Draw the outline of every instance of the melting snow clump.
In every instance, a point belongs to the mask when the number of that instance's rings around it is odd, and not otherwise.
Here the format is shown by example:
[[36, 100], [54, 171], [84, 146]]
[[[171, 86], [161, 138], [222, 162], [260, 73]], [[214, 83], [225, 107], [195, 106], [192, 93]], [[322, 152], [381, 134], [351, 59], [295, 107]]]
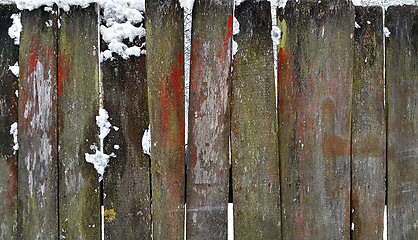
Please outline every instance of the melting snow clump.
[[17, 61], [13, 66], [9, 66], [9, 70], [17, 77], [19, 77], [19, 66]]
[[14, 146], [13, 147], [14, 151], [14, 155], [19, 148], [18, 141], [18, 124], [19, 123], [15, 122], [11, 125], [10, 129], [10, 133], [13, 137]]
[[389, 37], [391, 33], [390, 32], [388, 28], [386, 27], [383, 28], [383, 32], [385, 36], [385, 37]]
[[279, 45], [280, 41], [281, 33], [281, 29], [277, 26], [272, 26], [271, 35], [271, 36], [273, 43], [274, 47], [275, 46]]
[[[96, 145], [92, 145], [90, 148], [96, 152], [93, 154], [85, 153], [85, 157], [86, 161], [93, 164], [96, 170], [100, 175], [99, 180], [100, 182], [103, 178], [104, 170], [108, 163], [110, 157], [115, 157], [114, 153], [108, 155], [104, 153], [103, 147], [99, 150]], [[108, 113], [105, 109], [101, 108], [99, 110], [99, 114], [96, 118], [96, 123], [100, 129], [100, 134], [99, 136], [102, 147], [103, 145], [103, 139], [107, 136], [110, 131], [110, 128], [113, 126], [109, 123], [108, 118], [109, 118]]]
[[21, 18], [21, 14], [19, 13], [17, 14], [12, 14], [11, 17], [13, 20], [12, 26], [8, 29], [8, 33], [11, 38], [14, 39], [14, 43], [15, 45], [19, 45], [20, 41], [20, 34], [22, 30]]
[[147, 155], [151, 156], [151, 141], [150, 124], [148, 128], [148, 129], [145, 130], [143, 135], [142, 142], [143, 153], [147, 154]]

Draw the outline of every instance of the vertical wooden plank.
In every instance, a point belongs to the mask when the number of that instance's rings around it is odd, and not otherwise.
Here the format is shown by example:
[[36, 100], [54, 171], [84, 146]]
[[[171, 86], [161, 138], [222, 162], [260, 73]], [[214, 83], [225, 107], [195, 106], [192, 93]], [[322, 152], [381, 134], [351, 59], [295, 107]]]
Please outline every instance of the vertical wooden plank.
[[355, 14], [354, 51], [353, 84], [352, 125], [352, 219], [354, 230], [352, 235], [354, 239], [381, 239], [383, 234], [383, 222], [385, 202], [386, 184], [385, 180], [386, 172], [386, 135], [383, 68], [384, 63], [383, 54], [383, 34], [382, 7], [355, 7]]
[[58, 217], [57, 194], [58, 183], [57, 170], [57, 97], [56, 93], [57, 83], [57, 65], [56, 12], [47, 12], [42, 9], [22, 12], [22, 29], [20, 47], [20, 53], [19, 108], [19, 119], [18, 123], [19, 135], [18, 180], [18, 224], [19, 238], [27, 239], [32, 238], [39, 238], [52, 239], [58, 237]]
[[151, 165], [152, 187], [152, 211], [153, 233], [154, 239], [184, 239], [184, 191], [185, 187], [184, 146], [185, 137], [184, 132], [184, 56], [183, 12], [178, 0], [148, 0], [146, 4], [147, 71], [147, 75], [151, 133]]
[[101, 63], [104, 103], [104, 108], [108, 111], [110, 123], [119, 130], [112, 129], [109, 134], [104, 140], [104, 150], [106, 154], [115, 153], [115, 157], [111, 158], [104, 174], [103, 182], [104, 200], [104, 209], [109, 211], [113, 210], [116, 214], [114, 219], [105, 220], [105, 239], [151, 239], [151, 206], [149, 166], [149, 156], [143, 153], [142, 144], [142, 138], [149, 125], [148, 96], [146, 77], [145, 54], [139, 57], [131, 56], [127, 61], [117, 56], [115, 60], [108, 60]]
[[0, 200], [0, 238], [5, 239], [16, 239], [17, 235], [17, 161], [17, 152], [13, 149], [14, 143], [14, 138], [10, 131], [12, 125], [18, 121], [17, 96], [14, 94], [18, 87], [18, 79], [8, 68], [18, 62], [19, 53], [18, 48], [8, 34], [8, 30], [12, 25], [13, 21], [11, 15], [17, 13], [17, 8], [13, 5], [0, 5]]
[[59, 211], [60, 237], [68, 239], [101, 239], [100, 202], [100, 187], [97, 173], [92, 164], [85, 162], [85, 153], [93, 153], [94, 151], [91, 146], [98, 146], [98, 136], [99, 132], [95, 118], [98, 114], [99, 102], [98, 75], [98, 34], [96, 5], [92, 5], [86, 8], [73, 7], [67, 12], [61, 12], [60, 17], [58, 64], [58, 94], [59, 104], [58, 108], [59, 122]]
[[418, 239], [418, 211], [417, 207], [418, 197], [418, 103], [418, 6], [397, 6], [389, 7], [386, 13], [385, 25], [391, 33], [386, 39], [386, 63], [388, 118], [388, 213], [388, 239]]
[[189, 133], [187, 173], [187, 239], [227, 239], [227, 211], [229, 184], [229, 99], [229, 89], [228, 76], [231, 65], [231, 42], [233, 18], [232, 12], [233, 1], [229, 0], [215, 1], [211, 0], [194, 2], [193, 12], [191, 58], [189, 119]]
[[231, 153], [232, 161], [234, 217], [234, 238], [239, 239], [281, 239], [280, 216], [280, 195], [278, 149], [275, 87], [273, 53], [273, 46], [271, 36], [271, 7], [268, 1], [247, 0], [236, 7], [235, 14], [240, 25], [240, 31], [234, 38], [238, 45], [238, 51], [233, 61], [232, 88]]
[[278, 25], [283, 30], [278, 50], [279, 144], [281, 166], [282, 222], [283, 239], [350, 239], [350, 177], [351, 95], [353, 60], [354, 8], [351, 1], [340, 0], [320, 1], [311, 1], [287, 2], [284, 12], [279, 13]]

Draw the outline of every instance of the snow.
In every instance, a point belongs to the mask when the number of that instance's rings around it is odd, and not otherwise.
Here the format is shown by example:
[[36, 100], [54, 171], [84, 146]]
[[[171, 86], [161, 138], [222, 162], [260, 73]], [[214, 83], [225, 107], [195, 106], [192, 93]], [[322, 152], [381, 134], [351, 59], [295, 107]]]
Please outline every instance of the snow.
[[9, 66], [9, 70], [17, 77], [19, 77], [19, 66], [17, 61], [13, 66]]
[[111, 125], [108, 120], [109, 116], [107, 111], [105, 109], [101, 108], [99, 110], [99, 114], [100, 115], [96, 116], [96, 123], [97, 125], [100, 129], [100, 133], [99, 137], [100, 139], [104, 139], [108, 134], [110, 131]]
[[[235, 17], [234, 15], [233, 22], [233, 35], [236, 35], [240, 32], [239, 25], [240, 27], [239, 22]], [[233, 59], [238, 50], [238, 45], [236, 41], [232, 40], [232, 55]]]
[[99, 150], [97, 148], [95, 145], [92, 145], [91, 149], [96, 151], [95, 152], [94, 154], [85, 153], [85, 156], [86, 162], [91, 163], [95, 166], [94, 167], [100, 176], [98, 181], [102, 181], [105, 168], [107, 165], [109, 161], [110, 156]]
[[360, 29], [361, 27], [356, 21], [355, 24], [355, 28]]
[[132, 0], [121, 0], [117, 1], [109, 0], [99, 0], [100, 7], [103, 8], [103, 16], [102, 21], [103, 23], [100, 27], [100, 31], [103, 41], [107, 43], [108, 49], [104, 51], [100, 54], [100, 62], [108, 59], [113, 60], [112, 52], [119, 55], [125, 60], [131, 56], [139, 56], [142, 54], [146, 54], [145, 47], [145, 43], [140, 46], [129, 46], [123, 41], [128, 39], [131, 44], [137, 37], [139, 39], [145, 36], [146, 31], [143, 25], [145, 6], [145, 0], [136, 1]]
[[180, 0], [180, 6], [186, 10], [192, 10], [194, 2], [194, 0]]
[[388, 28], [387, 27], [383, 27], [383, 32], [385, 36], [385, 37], [389, 37], [391, 33], [390, 32]]
[[272, 26], [271, 35], [272, 40], [273, 42], [273, 46], [275, 46], [279, 45], [280, 41], [281, 33], [281, 29], [277, 26]]
[[14, 146], [13, 147], [14, 151], [14, 155], [19, 148], [18, 141], [18, 124], [19, 123], [15, 122], [11, 125], [10, 129], [10, 133], [13, 137]]
[[143, 135], [142, 142], [143, 153], [147, 154], [147, 155], [151, 156], [151, 141], [150, 124], [148, 128], [148, 129], [145, 130]]
[[384, 226], [383, 233], [383, 240], [387, 240], [387, 216], [388, 218], [387, 213], [387, 205], [385, 205], [384, 212], [384, 224], [383, 228]]
[[22, 30], [21, 18], [21, 14], [19, 13], [17, 14], [12, 14], [11, 17], [13, 20], [12, 26], [8, 29], [8, 33], [11, 38], [14, 39], [14, 43], [15, 45], [19, 45], [20, 41], [20, 34]]
[[85, 153], [85, 158], [86, 162], [93, 163], [94, 167], [100, 176], [98, 181], [102, 181], [104, 172], [107, 165], [109, 161], [110, 157], [115, 157], [115, 154], [113, 153], [109, 155], [104, 153], [103, 144], [103, 140], [108, 134], [109, 133], [112, 126], [109, 122], [108, 120], [109, 116], [107, 111], [103, 108], [99, 108], [99, 114], [96, 118], [96, 123], [100, 130], [99, 139], [100, 139], [101, 149], [99, 150], [96, 145], [93, 144], [90, 148], [96, 152], [93, 154]]

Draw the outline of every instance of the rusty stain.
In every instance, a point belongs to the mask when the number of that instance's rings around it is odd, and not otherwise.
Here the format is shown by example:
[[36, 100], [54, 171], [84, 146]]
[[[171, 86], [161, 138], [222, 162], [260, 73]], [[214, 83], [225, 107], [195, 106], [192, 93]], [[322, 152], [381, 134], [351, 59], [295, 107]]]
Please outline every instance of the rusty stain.
[[321, 143], [324, 156], [325, 179], [326, 191], [329, 196], [336, 197], [341, 193], [339, 188], [340, 184], [338, 177], [336, 162], [336, 156], [350, 156], [350, 141], [343, 139], [340, 137], [335, 135], [335, 107], [334, 102], [328, 98], [323, 101], [322, 106], [322, 121], [323, 138]]
[[115, 213], [114, 209], [107, 210], [107, 208], [104, 213], [104, 216], [107, 221], [107, 222], [111, 222], [115, 220], [116, 219], [115, 215], [116, 217], [116, 211]]
[[350, 153], [350, 141], [346, 140], [343, 139], [337, 136], [331, 136], [325, 137], [322, 141], [322, 147], [323, 151], [326, 156], [348, 156]]

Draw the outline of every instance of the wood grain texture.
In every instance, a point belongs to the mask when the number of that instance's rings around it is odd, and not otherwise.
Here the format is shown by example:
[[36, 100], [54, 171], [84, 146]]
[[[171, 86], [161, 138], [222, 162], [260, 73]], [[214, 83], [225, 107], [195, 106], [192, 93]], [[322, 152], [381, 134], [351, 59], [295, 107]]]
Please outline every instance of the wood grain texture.
[[384, 91], [383, 64], [384, 66], [383, 49], [382, 7], [355, 7], [355, 14], [357, 26], [354, 33], [354, 52], [353, 85], [352, 124], [352, 218], [354, 229], [352, 235], [354, 239], [381, 239], [383, 234], [383, 222], [386, 192], [386, 133]]
[[147, 75], [151, 133], [151, 165], [152, 187], [152, 211], [153, 233], [154, 239], [184, 239], [184, 213], [185, 167], [184, 160], [185, 154], [184, 145], [185, 141], [184, 130], [185, 125], [184, 114], [184, 52], [183, 13], [178, 0], [148, 0], [146, 4], [147, 70]]
[[232, 12], [233, 1], [229, 0], [216, 1], [211, 0], [207, 1], [195, 1], [193, 8], [192, 38], [191, 55], [189, 122], [187, 177], [187, 231], [186, 235], [188, 239], [227, 239], [227, 211], [229, 184], [229, 89], [229, 82], [228, 77], [231, 65], [231, 42], [233, 18]]
[[19, 119], [18, 123], [19, 137], [18, 178], [18, 224], [19, 238], [26, 239], [34, 238], [49, 239], [58, 238], [58, 221], [57, 190], [58, 186], [57, 151], [57, 57], [57, 44], [56, 33], [57, 27], [56, 14], [38, 9], [36, 10], [22, 12], [22, 26], [19, 63], [20, 67], [19, 88]]
[[278, 75], [279, 147], [281, 167], [282, 227], [283, 239], [350, 239], [350, 175], [351, 95], [353, 59], [354, 8], [351, 2], [340, 0], [320, 1], [287, 2], [286, 8], [282, 11], [278, 10], [278, 24], [282, 31], [278, 54]]
[[13, 22], [11, 15], [17, 13], [17, 8], [13, 5], [0, 5], [0, 227], [0, 239], [17, 239], [17, 152], [13, 149], [14, 143], [13, 135], [10, 134], [11, 125], [18, 122], [17, 96], [15, 94], [18, 88], [18, 78], [9, 70], [9, 66], [13, 66], [18, 61], [19, 55], [18, 47], [10, 37], [8, 31]]
[[[149, 169], [149, 156], [143, 153], [142, 138], [149, 125], [148, 98], [148, 92], [146, 78], [146, 54], [139, 57], [131, 56], [127, 61], [118, 56], [113, 60], [108, 60], [101, 63], [102, 78], [103, 86], [104, 107], [109, 113], [109, 122], [119, 130], [112, 128], [109, 134], [104, 140], [104, 150], [106, 154], [115, 153], [116, 157], [111, 158], [104, 174], [103, 182], [104, 196], [103, 202], [105, 210], [115, 209], [116, 214], [114, 220], [105, 220], [105, 239], [151, 239], [151, 195]], [[140, 45], [138, 40], [133, 43]]]
[[385, 25], [391, 33], [386, 39], [386, 68], [387, 90], [388, 118], [388, 234], [388, 239], [418, 239], [418, 211], [417, 207], [418, 197], [418, 116], [418, 6], [412, 6], [397, 7], [389, 7], [386, 13]]
[[67, 239], [101, 239], [100, 194], [99, 176], [92, 164], [86, 162], [85, 153], [95, 153], [91, 146], [99, 146], [98, 138], [99, 132], [95, 118], [99, 111], [98, 66], [98, 47], [97, 6], [93, 5], [86, 8], [73, 7], [67, 12], [61, 11], [60, 17], [58, 67], [58, 94], [59, 104], [58, 109], [59, 121], [59, 234]]
[[260, 1], [251, 0], [241, 3], [235, 10], [235, 15], [239, 23], [240, 32], [234, 38], [238, 45], [238, 50], [233, 61], [232, 84], [231, 127], [231, 149], [233, 184], [234, 224], [234, 238], [239, 239], [281, 239], [280, 216], [280, 195], [278, 149], [275, 86], [274, 71], [273, 48], [271, 36], [271, 9], [269, 1]]

